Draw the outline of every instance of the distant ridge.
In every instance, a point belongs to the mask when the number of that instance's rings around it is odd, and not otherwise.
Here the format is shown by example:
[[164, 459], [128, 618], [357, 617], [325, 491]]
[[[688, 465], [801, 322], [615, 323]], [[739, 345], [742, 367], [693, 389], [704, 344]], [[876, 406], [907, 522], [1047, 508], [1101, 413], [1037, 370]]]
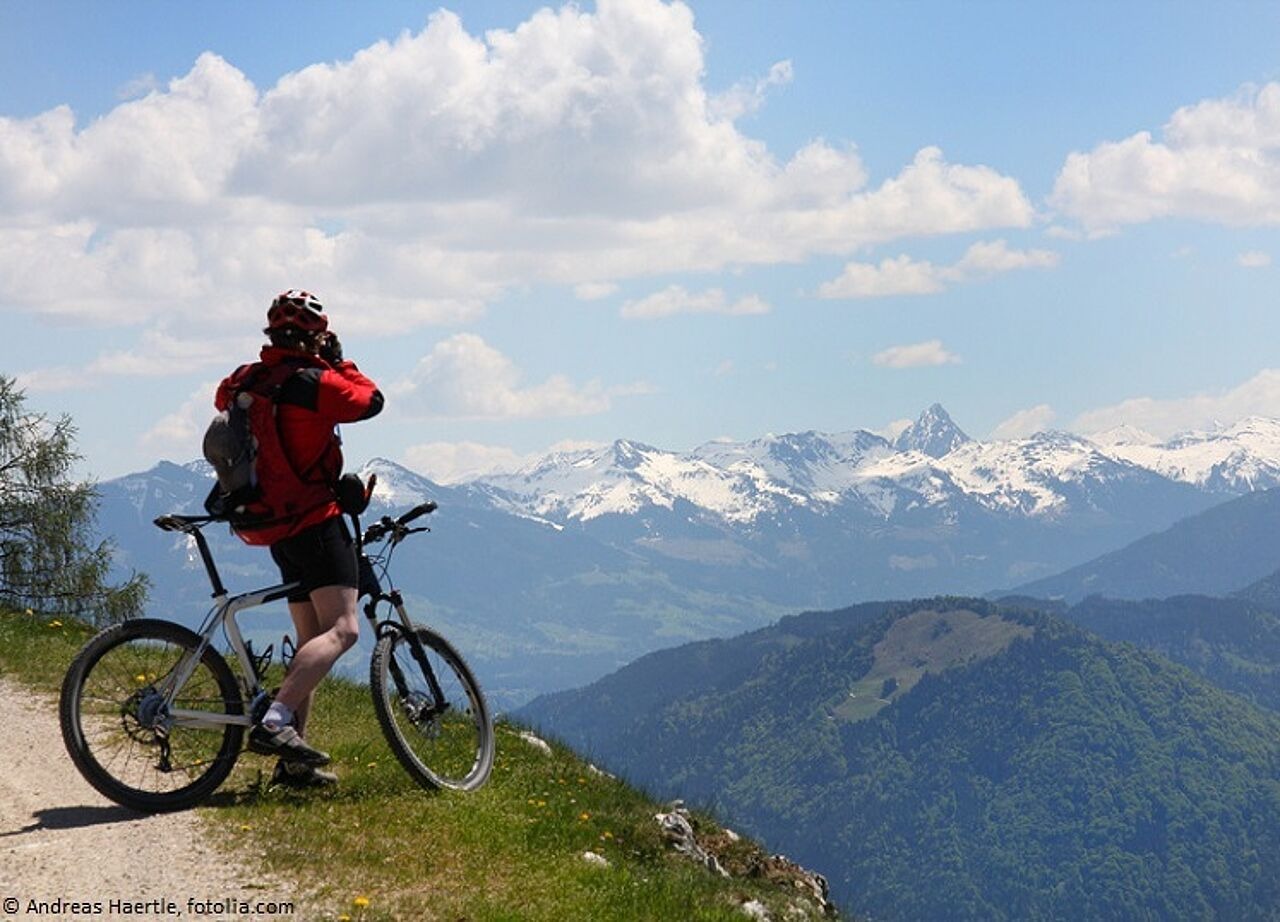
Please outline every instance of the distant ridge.
[[[546, 455], [517, 472], [442, 485], [388, 460], [369, 461], [366, 472], [378, 471], [377, 514], [403, 509], [429, 496], [440, 504], [430, 538], [414, 545], [422, 565], [401, 571], [407, 591], [431, 603], [430, 617], [467, 648], [497, 700], [519, 703], [550, 689], [582, 684], [650, 651], [678, 642], [747, 631], [793, 611], [839, 607], [857, 601], [954, 593], [972, 595], [1031, 583], [1098, 557], [1248, 490], [1262, 489], [1280, 469], [1280, 427], [1261, 420], [1161, 445], [1145, 444], [1141, 435], [1112, 433], [1120, 448], [1061, 431], [992, 442], [970, 439], [936, 403], [893, 441], [868, 430], [793, 432], [741, 441], [714, 440], [689, 451], [672, 451], [634, 439]], [[162, 465], [100, 484], [100, 528], [116, 538], [116, 563], [153, 577], [152, 610], [204, 613], [209, 588], [184, 542], [156, 531], [150, 520], [161, 513], [199, 510], [210, 484], [206, 465]], [[239, 585], [263, 585], [274, 576], [268, 555], [249, 551], [223, 529], [209, 529], [225, 578]], [[1243, 574], [1234, 590], [1280, 567]]]
[[1183, 594], [1227, 595], [1247, 587], [1280, 570], [1280, 488], [1247, 494], [1180, 521], [1163, 531], [1140, 539], [1120, 549], [1050, 577], [1026, 583], [1013, 590], [1014, 594], [1076, 602], [1092, 594], [1121, 599], [1163, 598]]

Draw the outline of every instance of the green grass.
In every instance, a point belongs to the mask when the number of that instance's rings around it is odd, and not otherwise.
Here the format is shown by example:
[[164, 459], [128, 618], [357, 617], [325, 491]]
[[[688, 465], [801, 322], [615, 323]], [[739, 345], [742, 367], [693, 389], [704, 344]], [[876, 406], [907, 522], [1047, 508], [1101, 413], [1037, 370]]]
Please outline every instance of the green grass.
[[[520, 737], [521, 728], [499, 723], [497, 759], [489, 785], [472, 794], [428, 792], [418, 787], [401, 768], [380, 734], [367, 687], [330, 680], [320, 688], [308, 736], [332, 755], [341, 784], [333, 791], [299, 793], [266, 787], [271, 761], [246, 752], [210, 806], [198, 808], [213, 838], [229, 850], [263, 858], [267, 869], [313, 894], [323, 919], [386, 920], [728, 920], [742, 921], [742, 903], [759, 899], [780, 919], [793, 904], [815, 919], [817, 911], [799, 898], [790, 882], [772, 883], [761, 876], [721, 878], [670, 851], [653, 816], [664, 808], [633, 788], [596, 771], [569, 750], [554, 744], [550, 755]], [[81, 625], [23, 613], [0, 613], [0, 674], [54, 693], [70, 660], [93, 631]], [[748, 840], [732, 843], [709, 816], [693, 816], [699, 836], [718, 843], [725, 866], [745, 871], [765, 856]], [[588, 850], [607, 859], [608, 867], [592, 865], [581, 856]]]
[[[868, 673], [850, 687], [847, 697], [833, 707], [833, 714], [842, 721], [854, 722], [872, 717], [893, 700], [912, 689], [927, 672], [941, 672], [949, 668], [994, 656], [1019, 637], [1031, 636], [1031, 628], [997, 616], [981, 617], [967, 610], [940, 612], [927, 610], [914, 613], [895, 622], [874, 649], [874, 662]], [[886, 681], [891, 681], [891, 691], [885, 693]]]

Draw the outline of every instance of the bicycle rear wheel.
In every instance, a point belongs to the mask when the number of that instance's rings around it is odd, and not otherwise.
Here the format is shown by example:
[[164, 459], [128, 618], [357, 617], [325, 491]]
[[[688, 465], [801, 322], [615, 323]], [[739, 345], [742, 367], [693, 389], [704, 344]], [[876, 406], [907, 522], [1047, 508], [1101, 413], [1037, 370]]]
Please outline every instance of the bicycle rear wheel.
[[[64, 743], [77, 769], [96, 790], [117, 803], [145, 813], [186, 809], [208, 796], [223, 782], [235, 764], [241, 748], [244, 727], [224, 723], [202, 728], [171, 720], [164, 700], [168, 681], [179, 665], [199, 648], [200, 638], [186, 627], [162, 620], [138, 619], [108, 628], [89, 641], [73, 662], [63, 682], [60, 703], [60, 719]], [[173, 709], [206, 712], [211, 718], [244, 714], [238, 682], [220, 653], [208, 646], [173, 702]]]
[[371, 688], [378, 720], [394, 753], [408, 773], [424, 786], [472, 792], [484, 784], [491, 772], [495, 751], [493, 726], [485, 700], [468, 666], [447, 641], [427, 628], [416, 628], [415, 635], [421, 645], [425, 665], [417, 659], [408, 634], [401, 630], [388, 631], [377, 643], [371, 663]]

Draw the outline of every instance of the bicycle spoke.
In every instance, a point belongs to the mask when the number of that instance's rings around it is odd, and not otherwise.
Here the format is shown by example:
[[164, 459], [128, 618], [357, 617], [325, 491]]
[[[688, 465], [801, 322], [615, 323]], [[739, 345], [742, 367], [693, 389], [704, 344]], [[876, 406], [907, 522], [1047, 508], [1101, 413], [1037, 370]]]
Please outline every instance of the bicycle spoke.
[[134, 621], [106, 631], [91, 642], [73, 664], [64, 687], [62, 707], [63, 734], [77, 767], [96, 788], [119, 802], [142, 810], [176, 809], [199, 800], [224, 779], [238, 755], [242, 728], [223, 722], [204, 727], [173, 721], [169, 709], [208, 713], [212, 717], [242, 713], [237, 685], [225, 662], [212, 650], [206, 651], [170, 705], [164, 687], [175, 674], [200, 645], [199, 638], [185, 628], [168, 622]]

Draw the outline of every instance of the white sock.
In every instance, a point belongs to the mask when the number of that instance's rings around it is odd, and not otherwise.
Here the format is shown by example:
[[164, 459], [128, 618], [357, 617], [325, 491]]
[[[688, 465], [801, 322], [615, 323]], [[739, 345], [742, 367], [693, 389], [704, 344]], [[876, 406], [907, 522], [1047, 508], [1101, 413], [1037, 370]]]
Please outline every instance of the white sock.
[[270, 706], [262, 721], [263, 726], [272, 731], [291, 723], [294, 715], [294, 710], [275, 699]]

